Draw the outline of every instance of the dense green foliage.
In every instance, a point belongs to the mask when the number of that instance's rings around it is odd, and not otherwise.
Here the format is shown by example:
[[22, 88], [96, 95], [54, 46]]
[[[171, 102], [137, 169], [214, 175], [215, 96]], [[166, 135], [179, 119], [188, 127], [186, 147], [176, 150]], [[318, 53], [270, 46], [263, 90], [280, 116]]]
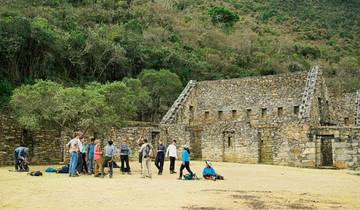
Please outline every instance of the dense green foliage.
[[50, 128], [89, 131], [101, 133], [112, 127], [119, 127], [123, 126], [125, 121], [137, 119], [158, 121], [169, 107], [181, 89], [181, 82], [176, 74], [172, 73], [167, 70], [153, 71], [155, 70], [147, 70], [142, 72], [138, 79], [125, 78], [121, 81], [108, 82], [103, 84], [97, 82], [93, 82], [83, 87], [66, 87], [58, 83], [46, 80], [38, 80], [32, 85], [23, 85], [15, 89], [10, 102], [20, 125], [26, 129], [32, 131], [44, 128]]
[[[0, 100], [6, 102], [13, 88], [22, 84], [31, 84], [37, 79], [47, 79], [66, 85], [85, 85], [91, 82], [103, 82], [121, 81], [124, 77], [135, 78], [146, 69], [169, 69], [180, 77], [183, 86], [190, 79], [198, 80], [232, 78], [256, 75], [264, 75], [307, 70], [312, 64], [320, 64], [328, 81], [329, 86], [338, 91], [351, 91], [360, 88], [360, 23], [360, 2], [355, 0], [310, 0], [306, 1], [286, 0], [135, 0], [4, 0], [0, 2]], [[160, 99], [154, 99], [157, 90], [146, 84], [151, 96], [151, 106], [155, 106]], [[151, 112], [156, 115], [164, 107], [155, 107]], [[138, 105], [144, 102], [136, 101]]]

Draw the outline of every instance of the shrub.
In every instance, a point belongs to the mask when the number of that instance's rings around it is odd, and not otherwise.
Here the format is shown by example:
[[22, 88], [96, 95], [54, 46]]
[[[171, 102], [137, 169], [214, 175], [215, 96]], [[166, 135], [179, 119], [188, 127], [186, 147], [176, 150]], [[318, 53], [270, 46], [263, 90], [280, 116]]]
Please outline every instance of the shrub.
[[239, 19], [239, 16], [235, 13], [224, 7], [212, 7], [208, 10], [208, 14], [211, 18], [211, 20], [214, 24], [219, 23], [224, 23], [227, 25], [231, 26], [235, 24]]

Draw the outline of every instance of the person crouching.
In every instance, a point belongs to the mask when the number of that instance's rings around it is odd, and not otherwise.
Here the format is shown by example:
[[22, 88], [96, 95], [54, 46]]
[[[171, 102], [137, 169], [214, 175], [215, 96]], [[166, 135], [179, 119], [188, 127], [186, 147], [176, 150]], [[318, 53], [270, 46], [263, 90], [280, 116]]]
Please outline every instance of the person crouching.
[[212, 166], [210, 162], [211, 161], [205, 161], [206, 166], [204, 167], [203, 172], [203, 178], [208, 180], [212, 180], [216, 181], [217, 179], [222, 180], [224, 179], [224, 177], [216, 173], [216, 172]]

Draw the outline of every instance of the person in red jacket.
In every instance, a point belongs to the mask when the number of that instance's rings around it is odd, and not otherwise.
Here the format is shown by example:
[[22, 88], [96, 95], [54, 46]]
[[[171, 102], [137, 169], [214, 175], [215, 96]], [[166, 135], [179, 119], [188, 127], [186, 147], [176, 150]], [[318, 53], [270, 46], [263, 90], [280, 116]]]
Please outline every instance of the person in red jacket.
[[100, 142], [102, 142], [98, 139], [96, 139], [95, 142], [94, 154], [95, 168], [95, 175], [93, 176], [97, 177], [100, 176], [100, 173], [102, 165], [102, 150]]

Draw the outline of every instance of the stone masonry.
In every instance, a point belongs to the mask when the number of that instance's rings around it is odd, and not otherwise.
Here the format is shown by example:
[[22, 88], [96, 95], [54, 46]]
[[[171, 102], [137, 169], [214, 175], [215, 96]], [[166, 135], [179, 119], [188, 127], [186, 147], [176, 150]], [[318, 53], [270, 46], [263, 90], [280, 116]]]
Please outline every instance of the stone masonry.
[[[192, 82], [192, 88], [182, 92], [188, 97], [180, 103], [176, 103], [176, 109], [170, 110], [164, 117], [160, 126], [162, 138], [170, 140], [174, 138], [181, 144], [190, 146], [193, 156], [203, 159], [244, 163], [259, 163], [283, 165], [302, 167], [349, 168], [359, 167], [360, 152], [359, 147], [360, 137], [357, 110], [356, 93], [351, 93], [338, 97], [330, 97], [320, 69], [317, 65], [308, 72], [227, 80]], [[173, 120], [169, 120], [167, 116], [172, 116]]]

